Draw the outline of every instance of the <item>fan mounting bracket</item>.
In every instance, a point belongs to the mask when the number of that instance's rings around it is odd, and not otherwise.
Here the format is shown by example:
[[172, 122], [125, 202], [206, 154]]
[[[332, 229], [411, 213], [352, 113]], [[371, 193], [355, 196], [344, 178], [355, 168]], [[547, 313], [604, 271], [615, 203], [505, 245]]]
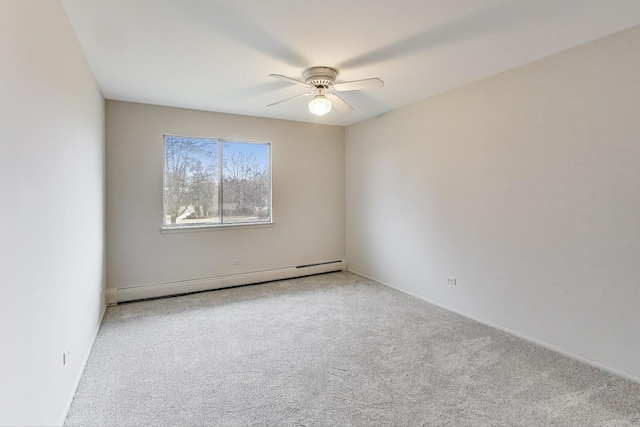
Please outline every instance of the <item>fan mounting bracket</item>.
[[329, 67], [319, 66], [321, 67], [312, 67], [304, 71], [303, 75], [305, 80], [306, 84], [316, 88], [321, 87], [327, 89], [332, 87], [335, 83], [338, 73], [336, 69]]

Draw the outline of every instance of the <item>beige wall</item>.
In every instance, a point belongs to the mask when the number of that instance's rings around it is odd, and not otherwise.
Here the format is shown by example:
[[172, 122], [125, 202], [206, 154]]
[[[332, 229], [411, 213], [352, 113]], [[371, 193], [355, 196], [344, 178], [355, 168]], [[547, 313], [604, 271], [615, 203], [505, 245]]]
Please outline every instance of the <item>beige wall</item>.
[[[164, 283], [265, 270], [342, 259], [344, 255], [344, 128], [337, 127], [113, 101], [107, 101], [107, 287], [125, 287]], [[247, 140], [268, 141], [272, 143], [273, 208], [274, 227], [161, 234], [163, 169], [163, 134], [214, 137]], [[240, 260], [240, 265], [232, 266], [233, 259]]]
[[[0, 390], [0, 425], [56, 425], [62, 422], [100, 322], [104, 304], [104, 101], [59, 1], [1, 0], [0, 5], [0, 191], [3, 202], [0, 211]], [[68, 365], [62, 366], [62, 356], [69, 349]]]
[[[352, 126], [346, 129], [346, 250], [351, 269], [423, 298], [603, 365], [631, 377], [640, 378], [640, 164], [640, 28], [634, 28]], [[457, 278], [457, 286], [446, 285], [447, 277]]]

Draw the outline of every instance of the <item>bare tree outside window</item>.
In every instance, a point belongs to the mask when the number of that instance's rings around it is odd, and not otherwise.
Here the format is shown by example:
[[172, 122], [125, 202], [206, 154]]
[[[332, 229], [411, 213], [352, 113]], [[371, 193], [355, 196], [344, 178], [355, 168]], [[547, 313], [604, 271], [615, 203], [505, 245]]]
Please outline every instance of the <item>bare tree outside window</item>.
[[164, 227], [180, 227], [214, 225], [226, 223], [269, 222], [271, 217], [270, 208], [270, 143], [248, 143], [215, 139], [171, 136], [165, 136], [164, 207]]
[[241, 222], [263, 220], [269, 217], [269, 198], [268, 151], [268, 147], [264, 145], [223, 143], [223, 222]]

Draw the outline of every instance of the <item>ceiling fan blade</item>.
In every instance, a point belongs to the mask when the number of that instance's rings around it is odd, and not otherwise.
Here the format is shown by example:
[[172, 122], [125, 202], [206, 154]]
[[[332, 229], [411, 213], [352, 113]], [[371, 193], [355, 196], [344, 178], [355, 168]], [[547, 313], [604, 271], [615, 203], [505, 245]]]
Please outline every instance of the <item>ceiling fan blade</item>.
[[342, 92], [349, 91], [361, 90], [379, 88], [384, 87], [384, 83], [381, 79], [377, 78], [370, 78], [366, 79], [337, 83], [332, 87], [335, 89]]
[[286, 81], [290, 83], [301, 84], [299, 85], [309, 86], [303, 81], [299, 80], [282, 75], [278, 74], [269, 74], [269, 76], [278, 79]]
[[327, 95], [331, 97], [332, 104], [339, 112], [344, 113], [348, 113], [354, 110], [354, 108], [346, 102], [339, 96], [335, 93], [334, 93]]
[[266, 105], [269, 107], [291, 100], [298, 98], [309, 96], [313, 94], [313, 92], [308, 92], [310, 93], [305, 93], [288, 98], [285, 99], [271, 104]]

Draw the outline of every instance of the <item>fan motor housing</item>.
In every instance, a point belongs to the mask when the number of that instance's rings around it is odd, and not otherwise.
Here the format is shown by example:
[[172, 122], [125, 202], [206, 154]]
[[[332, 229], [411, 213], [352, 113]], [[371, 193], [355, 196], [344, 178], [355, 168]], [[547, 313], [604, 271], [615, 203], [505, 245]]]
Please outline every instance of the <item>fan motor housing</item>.
[[335, 83], [338, 74], [337, 70], [329, 67], [313, 67], [304, 71], [303, 75], [305, 79], [305, 83], [314, 87], [321, 87], [328, 88], [332, 87]]

